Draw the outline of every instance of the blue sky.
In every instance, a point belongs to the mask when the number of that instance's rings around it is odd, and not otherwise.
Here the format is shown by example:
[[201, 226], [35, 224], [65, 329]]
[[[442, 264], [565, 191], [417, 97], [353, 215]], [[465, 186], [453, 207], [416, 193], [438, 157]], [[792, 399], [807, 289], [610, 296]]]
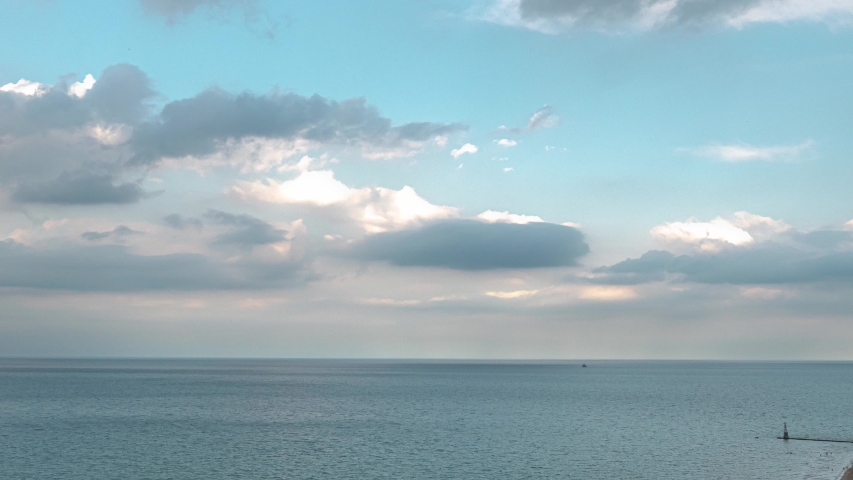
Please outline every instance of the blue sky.
[[0, 181], [0, 355], [90, 355], [570, 358], [853, 358], [850, 293], [853, 279], [853, 202], [850, 191], [853, 112], [853, 3], [845, 1], [751, 0], [558, 1], [268, 2], [249, 0], [146, 0], [121, 2], [9, 1], [0, 6]]

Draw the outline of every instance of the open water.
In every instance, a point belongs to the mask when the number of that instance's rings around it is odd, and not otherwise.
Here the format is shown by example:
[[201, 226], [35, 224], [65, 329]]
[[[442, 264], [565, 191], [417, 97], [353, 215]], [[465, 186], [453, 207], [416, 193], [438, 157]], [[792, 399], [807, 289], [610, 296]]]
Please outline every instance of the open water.
[[588, 362], [588, 369], [575, 362], [548, 363], [267, 360], [27, 360], [0, 360], [0, 479], [299, 479], [303, 478], [480, 479], [727, 479], [836, 479], [853, 457], [853, 445], [777, 440], [785, 420], [792, 435], [853, 439], [853, 363], [824, 363]]

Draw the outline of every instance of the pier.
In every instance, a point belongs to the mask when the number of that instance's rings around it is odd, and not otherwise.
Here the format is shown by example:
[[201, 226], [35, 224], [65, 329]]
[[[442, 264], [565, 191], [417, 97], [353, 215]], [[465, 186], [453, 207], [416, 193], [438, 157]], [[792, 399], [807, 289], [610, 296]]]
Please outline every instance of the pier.
[[784, 426], [783, 436], [777, 438], [777, 439], [788, 440], [812, 441], [819, 442], [845, 443], [853, 444], [853, 440], [822, 439], [813, 438], [791, 437], [789, 435], [786, 422], [785, 421]]

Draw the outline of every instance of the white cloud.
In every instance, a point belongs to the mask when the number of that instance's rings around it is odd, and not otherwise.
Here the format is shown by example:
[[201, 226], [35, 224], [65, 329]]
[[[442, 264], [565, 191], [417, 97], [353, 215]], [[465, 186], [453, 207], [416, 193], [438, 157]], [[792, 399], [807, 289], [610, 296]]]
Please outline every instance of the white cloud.
[[626, 286], [595, 285], [597, 286], [586, 286], [582, 288], [578, 294], [578, 298], [586, 300], [601, 301], [621, 301], [633, 299], [638, 296], [633, 287]]
[[460, 163], [457, 168], [457, 170], [462, 169], [464, 165], [464, 163]]
[[356, 193], [340, 181], [334, 178], [334, 173], [328, 169], [319, 171], [305, 171], [295, 178], [281, 183], [278, 187], [278, 195], [282, 203], [305, 203], [323, 206], [346, 202]]
[[260, 201], [268, 203], [312, 205], [318, 207], [331, 207], [342, 208], [350, 219], [356, 222], [366, 231], [377, 232], [396, 229], [427, 221], [454, 217], [458, 216], [458, 209], [451, 207], [434, 205], [418, 195], [412, 187], [405, 186], [399, 190], [377, 187], [350, 188], [335, 178], [331, 169], [317, 171], [303, 171], [294, 179], [283, 182], [268, 179], [264, 182], [235, 182], [230, 191], [242, 199]]
[[781, 220], [776, 220], [769, 217], [762, 216], [743, 211], [734, 212], [732, 224], [748, 232], [754, 237], [768, 237], [791, 230], [793, 228]]
[[[523, 127], [509, 128], [503, 125], [497, 128], [500, 130], [506, 130], [514, 133], [519, 134], [542, 128], [549, 128], [554, 127], [560, 124], [560, 117], [554, 113], [553, 106], [545, 105], [533, 113], [526, 126]], [[513, 146], [518, 143], [508, 139], [502, 139], [496, 143], [508, 142], [508, 144], [502, 146]], [[553, 148], [546, 146], [546, 150]]]
[[39, 96], [44, 94], [47, 90], [41, 83], [29, 81], [22, 78], [15, 83], [10, 83], [0, 86], [0, 91], [16, 93], [28, 96]]
[[95, 124], [88, 128], [88, 135], [96, 140], [103, 145], [110, 146], [114, 146], [122, 144], [128, 141], [132, 137], [133, 130], [130, 126], [122, 124]]
[[521, 0], [498, 0], [482, 13], [472, 13], [471, 18], [477, 20], [503, 25], [523, 28], [549, 34], [556, 34], [562, 29], [560, 22], [555, 22], [550, 19], [526, 19], [522, 17], [520, 9]]
[[765, 0], [750, 8], [726, 17], [725, 24], [737, 28], [741, 28], [754, 23], [787, 23], [792, 21], [803, 20], [832, 23], [836, 21], [839, 16], [846, 16], [848, 21], [853, 13], [853, 2], [846, 0]]
[[552, 107], [545, 105], [534, 113], [530, 119], [525, 129], [528, 130], [533, 130], [543, 128], [548, 128], [556, 126], [560, 123], [560, 117], [553, 113]]
[[853, 220], [850, 220], [844, 224], [844, 230], [851, 231], [853, 231]]
[[510, 172], [514, 170], [512, 167], [506, 167], [502, 169], [504, 170], [502, 171], [506, 172]]
[[387, 298], [366, 298], [361, 300], [359, 302], [367, 305], [380, 306], [416, 306], [422, 303], [420, 300], [408, 299], [410, 300], [398, 300]]
[[485, 295], [501, 299], [516, 299], [530, 297], [536, 295], [540, 290], [518, 290], [516, 291], [489, 291], [485, 292]]
[[68, 96], [75, 96], [79, 98], [84, 97], [89, 90], [93, 87], [96, 82], [95, 78], [91, 74], [87, 74], [82, 82], [76, 82], [69, 86], [68, 91]]
[[503, 138], [505, 139], [495, 140], [495, 141], [499, 146], [506, 147], [513, 147], [515, 146], [519, 143], [515, 140]]
[[478, 219], [490, 223], [502, 223], [525, 224], [535, 222], [544, 222], [541, 218], [537, 216], [520, 215], [516, 214], [511, 214], [507, 211], [501, 212], [488, 210], [476, 216]]
[[777, 161], [792, 160], [797, 158], [814, 144], [813, 140], [808, 140], [796, 145], [759, 147], [744, 145], [721, 145], [717, 144], [704, 146], [696, 148], [682, 149], [677, 150], [708, 158], [726, 162], [761, 161]]
[[740, 287], [740, 294], [744, 297], [752, 299], [767, 300], [771, 300], [783, 295], [784, 291], [778, 289], [759, 287]]
[[668, 243], [679, 243], [699, 245], [702, 250], [714, 251], [719, 249], [721, 243], [739, 246], [752, 243], [754, 239], [748, 232], [736, 226], [727, 220], [719, 217], [708, 222], [702, 222], [695, 220], [690, 220], [683, 222], [675, 222], [667, 223], [654, 227], [651, 231], [651, 235], [658, 240]]
[[716, 251], [726, 246], [743, 246], [774, 237], [785, 232], [791, 231], [792, 227], [783, 221], [743, 211], [734, 212], [731, 220], [727, 220], [720, 217], [704, 223], [693, 218], [682, 222], [671, 222], [656, 226], [651, 231], [651, 235], [656, 239], [665, 243], [679, 243], [683, 245], [698, 246], [700, 250], [711, 251]]
[[478, 147], [470, 143], [467, 143], [457, 149], [453, 149], [451, 152], [452, 156], [457, 159], [462, 155], [466, 154], [473, 154], [478, 151]]

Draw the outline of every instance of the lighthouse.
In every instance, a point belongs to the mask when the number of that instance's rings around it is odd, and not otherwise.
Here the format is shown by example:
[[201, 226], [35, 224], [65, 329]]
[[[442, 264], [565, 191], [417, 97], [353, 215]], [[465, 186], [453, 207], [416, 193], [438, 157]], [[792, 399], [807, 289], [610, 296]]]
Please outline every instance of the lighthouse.
[[783, 438], [784, 440], [788, 440], [789, 438], [788, 430], [787, 429], [787, 425], [785, 421], [783, 424], [784, 431], [783, 432]]

